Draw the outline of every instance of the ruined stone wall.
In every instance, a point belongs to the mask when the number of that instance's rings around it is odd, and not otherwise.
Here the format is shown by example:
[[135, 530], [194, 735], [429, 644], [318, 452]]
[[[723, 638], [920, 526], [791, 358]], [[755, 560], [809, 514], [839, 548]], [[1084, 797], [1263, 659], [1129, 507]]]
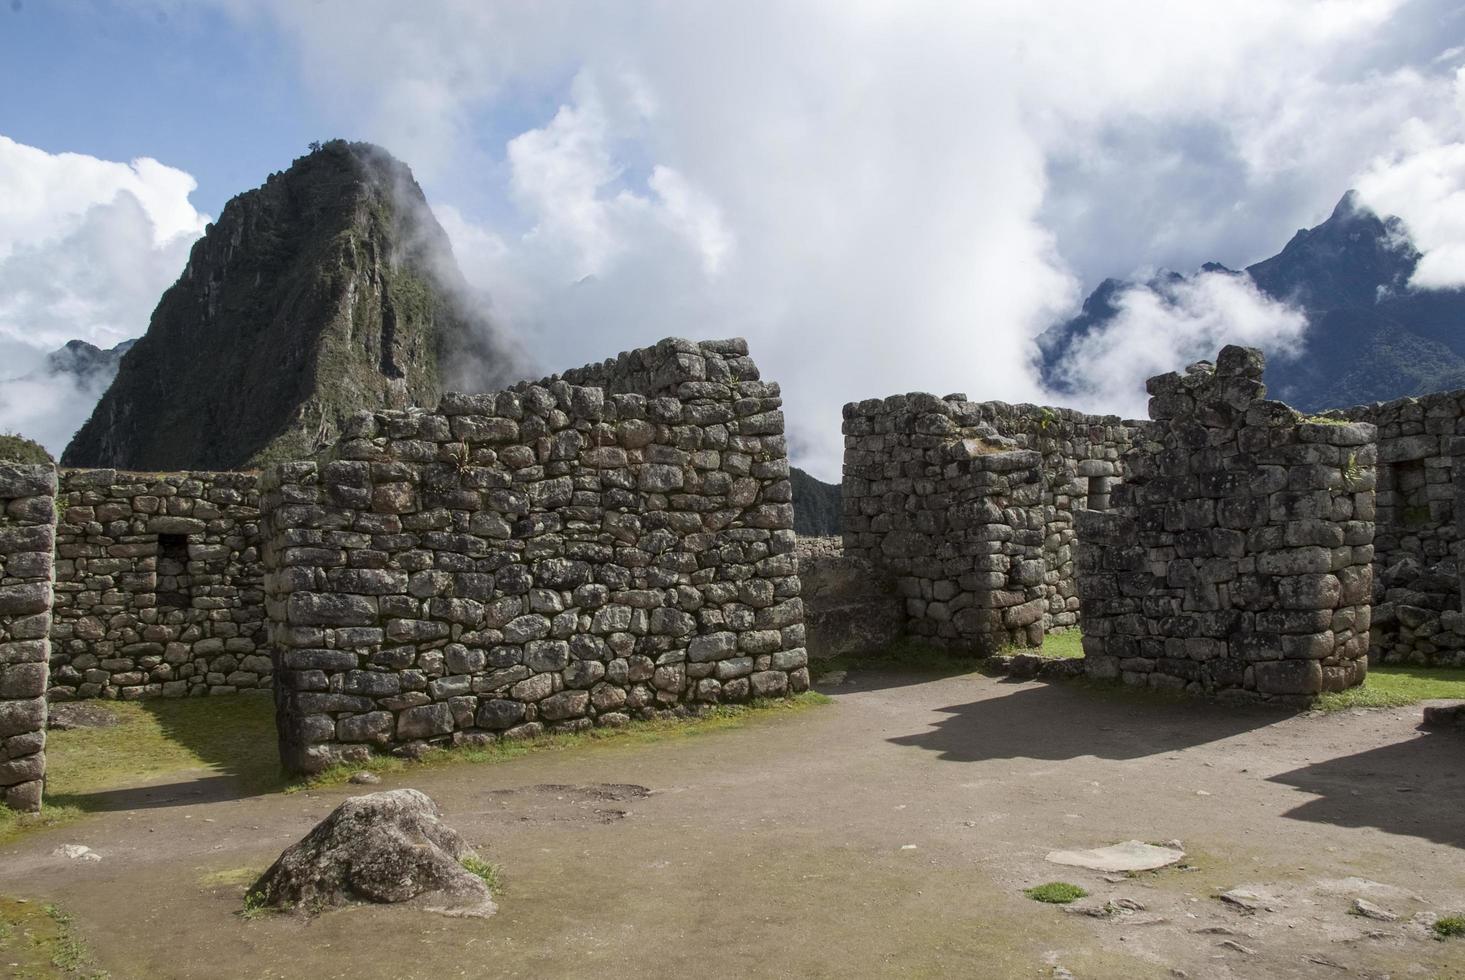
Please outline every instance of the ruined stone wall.
[[1020, 447], [980, 421], [980, 408], [955, 396], [945, 400], [923, 392], [847, 404], [844, 410], [843, 542], [846, 557], [866, 560], [892, 573], [906, 605], [906, 633], [986, 654], [1008, 645], [1033, 646], [1041, 644], [1046, 603], [1043, 549], [1048, 518], [1040, 453]]
[[56, 529], [55, 604], [51, 633], [50, 697], [54, 700], [219, 694], [270, 686], [272, 667], [264, 641], [262, 574], [259, 551], [257, 475], [238, 473], [132, 473], [123, 471], [62, 469], [58, 497], [59, 522]]
[[1370, 423], [1307, 423], [1283, 403], [1265, 400], [1260, 351], [1228, 346], [1216, 362], [1150, 379], [1150, 413], [1156, 424], [1124, 460], [1126, 482], [1114, 492], [1112, 511], [1078, 514], [1078, 559], [1086, 667], [1092, 677], [1120, 677], [1127, 683], [1251, 697], [1298, 698], [1361, 683], [1367, 667], [1374, 529], [1375, 429]]
[[309, 771], [377, 749], [412, 754], [426, 746], [609, 724], [704, 704], [799, 692], [809, 684], [779, 386], [761, 381], [742, 340], [704, 343], [670, 340], [558, 378], [494, 394], [445, 396], [437, 411], [390, 411], [357, 418], [329, 462], [282, 464], [263, 477], [264, 552], [282, 756], [290, 770]]
[[799, 536], [796, 549], [804, 605], [808, 655], [811, 659], [877, 653], [887, 649], [905, 634], [905, 605], [893, 574], [865, 558], [845, 555], [841, 538]]
[[1022, 447], [1038, 452], [1042, 458], [1043, 558], [1045, 569], [1040, 589], [1045, 603], [1043, 626], [1048, 632], [1078, 625], [1079, 607], [1074, 559], [1075, 513], [1085, 509], [1108, 510], [1114, 489], [1123, 482], [1123, 457], [1149, 423], [1140, 421], [1125, 421], [1116, 416], [1096, 416], [1070, 409], [995, 402], [973, 403], [971, 415]]
[[1465, 392], [1455, 391], [1352, 407], [1333, 414], [1377, 426], [1378, 462], [1374, 608], [1371, 656], [1378, 661], [1465, 666], [1465, 621], [1461, 615], [1460, 535], [1456, 483], [1462, 478], [1457, 440], [1465, 435]]
[[52, 598], [56, 473], [52, 465], [19, 465], [0, 462], [0, 802], [14, 810], [33, 811], [40, 809], [45, 771], [46, 701]]

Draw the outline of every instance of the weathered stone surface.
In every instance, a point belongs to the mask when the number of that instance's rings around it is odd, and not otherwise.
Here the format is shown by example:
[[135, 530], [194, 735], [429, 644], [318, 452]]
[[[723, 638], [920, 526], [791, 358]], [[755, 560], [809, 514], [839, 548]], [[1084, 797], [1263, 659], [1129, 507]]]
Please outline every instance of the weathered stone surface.
[[441, 811], [431, 799], [415, 789], [401, 789], [358, 796], [342, 803], [298, 843], [287, 849], [248, 891], [264, 907], [312, 912], [358, 902], [383, 903], [411, 903], [416, 907], [455, 916], [487, 917], [497, 911], [485, 881], [464, 868], [461, 862], [477, 855], [442, 819]]

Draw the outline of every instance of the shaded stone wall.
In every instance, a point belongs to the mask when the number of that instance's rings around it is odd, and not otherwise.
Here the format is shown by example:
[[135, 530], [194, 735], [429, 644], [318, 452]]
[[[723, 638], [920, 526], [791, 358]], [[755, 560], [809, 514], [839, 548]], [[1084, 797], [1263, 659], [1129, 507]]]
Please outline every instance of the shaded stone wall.
[[1307, 423], [1285, 404], [1265, 400], [1260, 351], [1227, 346], [1216, 362], [1150, 379], [1152, 429], [1124, 460], [1126, 482], [1115, 491], [1111, 512], [1082, 511], [1078, 516], [1078, 561], [1087, 672], [1096, 677], [1121, 677], [1126, 683], [1255, 697], [1298, 698], [1361, 683], [1367, 668], [1374, 531], [1375, 428], [1367, 423]]
[[259, 554], [257, 475], [238, 473], [132, 473], [123, 471], [62, 469], [57, 502], [55, 605], [51, 634], [51, 699], [135, 698], [226, 693], [269, 686], [272, 668], [264, 640], [262, 576]]
[[945, 400], [923, 392], [847, 404], [844, 410], [843, 540], [846, 557], [866, 560], [892, 573], [906, 604], [906, 633], [988, 654], [1006, 645], [1035, 646], [1041, 643], [1046, 602], [1043, 547], [1048, 519], [1040, 453], [1022, 448], [981, 421], [980, 407], [954, 396]]
[[56, 472], [51, 465], [21, 465], [0, 463], [0, 803], [17, 810], [32, 811], [40, 809], [45, 772], [46, 698], [53, 590]]
[[1454, 391], [1359, 406], [1328, 414], [1377, 426], [1378, 462], [1374, 608], [1371, 657], [1378, 661], [1465, 666], [1465, 621], [1461, 615], [1461, 537], [1456, 484], [1461, 478], [1459, 437], [1465, 437], [1465, 392]]
[[884, 651], [905, 634], [905, 601], [899, 594], [895, 576], [867, 559], [845, 555], [841, 538], [800, 536], [796, 545], [806, 622], [807, 650], [811, 660]]
[[445, 396], [436, 412], [412, 409], [357, 417], [330, 462], [284, 464], [262, 477], [266, 601], [271, 628], [282, 758], [291, 770], [311, 771], [379, 749], [414, 754], [426, 746], [623, 722], [692, 706], [803, 691], [809, 683], [779, 388], [762, 381], [741, 340], [703, 343], [670, 340], [598, 365], [496, 394]]

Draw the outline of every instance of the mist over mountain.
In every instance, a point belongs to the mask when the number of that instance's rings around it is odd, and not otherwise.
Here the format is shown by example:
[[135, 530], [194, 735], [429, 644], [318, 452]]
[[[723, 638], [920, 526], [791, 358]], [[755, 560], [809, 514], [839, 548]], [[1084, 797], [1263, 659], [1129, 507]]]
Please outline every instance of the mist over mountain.
[[1271, 395], [1309, 412], [1465, 386], [1465, 289], [1414, 289], [1409, 283], [1422, 257], [1399, 218], [1374, 214], [1350, 190], [1321, 225], [1298, 231], [1278, 254], [1238, 271], [1210, 262], [1189, 277], [1166, 271], [1143, 283], [1108, 278], [1086, 298], [1078, 315], [1047, 330], [1039, 339], [1041, 357], [1038, 366], [1043, 384], [1058, 396], [1078, 394], [1086, 353], [1117, 323], [1137, 289], [1163, 305], [1209, 277], [1229, 277], [1268, 300], [1301, 312], [1307, 321], [1301, 333], [1280, 333], [1268, 353], [1267, 381]]
[[[163, 294], [145, 334], [120, 361], [115, 379], [62, 456], [65, 465], [152, 469], [237, 469], [309, 454], [334, 441], [345, 418], [359, 410], [412, 404], [433, 405], [445, 389], [494, 390], [522, 375], [525, 366], [515, 347], [498, 334], [465, 284], [448, 240], [407, 166], [378, 146], [336, 140], [314, 149], [256, 189], [234, 197], [194, 247], [181, 277]], [[79, 372], [104, 369], [90, 345], [67, 344], [65, 359]]]

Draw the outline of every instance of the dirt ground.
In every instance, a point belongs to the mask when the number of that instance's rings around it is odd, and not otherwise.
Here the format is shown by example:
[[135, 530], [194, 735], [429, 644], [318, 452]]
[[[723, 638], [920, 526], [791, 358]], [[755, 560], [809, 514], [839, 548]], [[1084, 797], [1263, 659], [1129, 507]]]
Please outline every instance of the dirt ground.
[[[604, 745], [483, 765], [389, 774], [381, 786], [237, 798], [226, 777], [208, 776], [110, 793], [107, 811], [80, 824], [32, 835], [0, 850], [0, 893], [62, 904], [112, 977], [839, 977], [1118, 978], [1465, 977], [1465, 939], [1431, 939], [1432, 915], [1465, 912], [1465, 735], [1418, 732], [1419, 709], [1297, 716], [1193, 702], [1148, 702], [1074, 686], [1008, 682], [978, 675], [939, 678], [856, 672], [830, 692], [836, 703], [705, 736], [642, 746]], [[437, 799], [450, 823], [504, 871], [499, 914], [487, 920], [459, 920], [381, 907], [247, 921], [238, 915], [246, 882], [348, 794], [411, 785]], [[1120, 879], [1044, 863], [1050, 849], [1092, 847], [1129, 839], [1183, 842], [1187, 866]], [[1089, 889], [1083, 908], [1126, 897], [1142, 908], [1102, 919], [1027, 899], [1021, 889], [1057, 879]], [[1265, 908], [1246, 914], [1215, 897], [1237, 886], [1262, 894]], [[86, 843], [104, 856], [98, 863], [52, 856], [60, 843]], [[1349, 914], [1358, 896], [1399, 914], [1394, 923]]]

